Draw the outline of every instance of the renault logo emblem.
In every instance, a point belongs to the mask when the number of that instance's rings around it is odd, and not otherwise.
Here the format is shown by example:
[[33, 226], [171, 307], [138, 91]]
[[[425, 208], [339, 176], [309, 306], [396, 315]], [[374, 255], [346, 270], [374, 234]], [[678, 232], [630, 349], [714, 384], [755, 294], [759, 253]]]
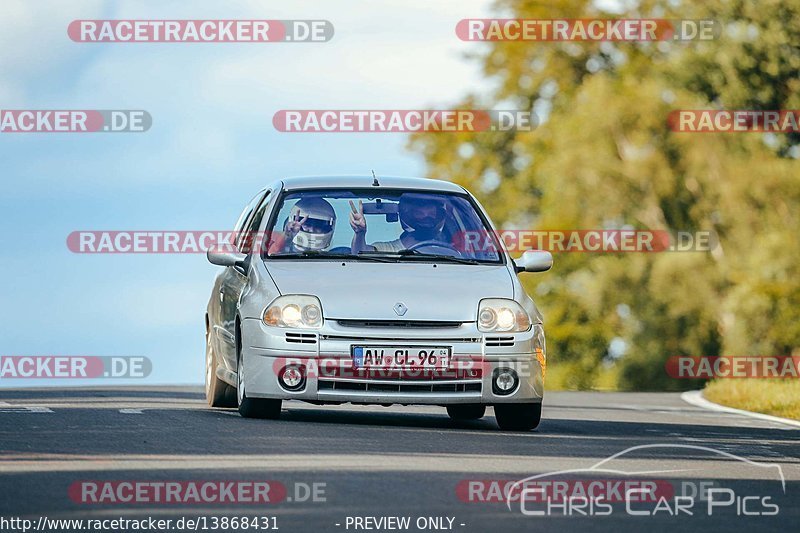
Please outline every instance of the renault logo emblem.
[[404, 316], [408, 309], [407, 308], [402, 302], [399, 302], [395, 304], [393, 308], [395, 312], [398, 316]]

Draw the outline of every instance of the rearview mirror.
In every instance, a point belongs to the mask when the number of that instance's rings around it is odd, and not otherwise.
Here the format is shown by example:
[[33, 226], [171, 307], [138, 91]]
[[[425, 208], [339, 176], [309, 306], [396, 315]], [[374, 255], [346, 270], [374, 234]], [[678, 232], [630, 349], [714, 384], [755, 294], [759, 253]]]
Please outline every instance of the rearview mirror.
[[209, 249], [207, 252], [207, 258], [209, 262], [215, 265], [229, 267], [234, 267], [239, 266], [240, 268], [247, 257], [246, 254], [238, 252], [224, 251], [217, 249]]
[[552, 267], [553, 261], [552, 255], [549, 251], [539, 250], [526, 250], [520, 258], [514, 260], [515, 266], [517, 272], [543, 272], [548, 270]]
[[399, 221], [399, 204], [394, 202], [386, 202], [376, 198], [376, 201], [371, 203], [369, 202], [363, 204], [363, 210], [364, 214], [384, 214], [386, 222], [391, 223]]

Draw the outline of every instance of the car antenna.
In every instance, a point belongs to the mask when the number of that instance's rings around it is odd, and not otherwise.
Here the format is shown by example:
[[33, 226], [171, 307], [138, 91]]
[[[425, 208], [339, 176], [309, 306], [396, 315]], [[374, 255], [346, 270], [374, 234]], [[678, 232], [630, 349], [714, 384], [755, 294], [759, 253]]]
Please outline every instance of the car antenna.
[[380, 184], [376, 175], [374, 169], [372, 171], [373, 181], [372, 186], [380, 186]]

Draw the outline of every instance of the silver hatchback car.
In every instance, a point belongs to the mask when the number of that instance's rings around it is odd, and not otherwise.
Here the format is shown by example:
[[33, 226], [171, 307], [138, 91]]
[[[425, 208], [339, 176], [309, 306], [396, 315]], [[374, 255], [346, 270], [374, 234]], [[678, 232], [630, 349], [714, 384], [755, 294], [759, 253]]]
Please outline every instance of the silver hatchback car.
[[549, 252], [532, 250], [513, 261], [481, 206], [465, 188], [446, 181], [412, 178], [318, 177], [283, 179], [258, 192], [237, 220], [232, 246], [208, 251], [209, 262], [226, 268], [216, 278], [206, 314], [206, 397], [212, 407], [237, 407], [242, 417], [278, 418], [283, 400], [301, 400], [317, 404], [423, 404], [444, 406], [454, 420], [473, 420], [483, 417], [487, 406], [492, 406], [501, 430], [530, 430], [540, 424], [546, 356], [545, 337], [540, 312], [520, 284], [517, 273], [547, 271], [553, 263]]

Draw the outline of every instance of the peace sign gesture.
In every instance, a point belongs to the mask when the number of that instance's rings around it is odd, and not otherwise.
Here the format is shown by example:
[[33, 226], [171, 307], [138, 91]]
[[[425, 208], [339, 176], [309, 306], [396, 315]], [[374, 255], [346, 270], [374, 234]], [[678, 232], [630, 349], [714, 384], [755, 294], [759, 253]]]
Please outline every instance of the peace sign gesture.
[[285, 232], [288, 235], [294, 235], [298, 233], [302, 227], [302, 226], [308, 219], [308, 215], [299, 220], [293, 219], [288, 221], [286, 225]]
[[350, 202], [351, 211], [349, 214], [349, 221], [352, 228], [355, 233], [362, 233], [366, 232], [367, 228], [363, 210], [363, 204], [362, 200], [359, 200], [358, 207], [357, 209], [352, 199]]

